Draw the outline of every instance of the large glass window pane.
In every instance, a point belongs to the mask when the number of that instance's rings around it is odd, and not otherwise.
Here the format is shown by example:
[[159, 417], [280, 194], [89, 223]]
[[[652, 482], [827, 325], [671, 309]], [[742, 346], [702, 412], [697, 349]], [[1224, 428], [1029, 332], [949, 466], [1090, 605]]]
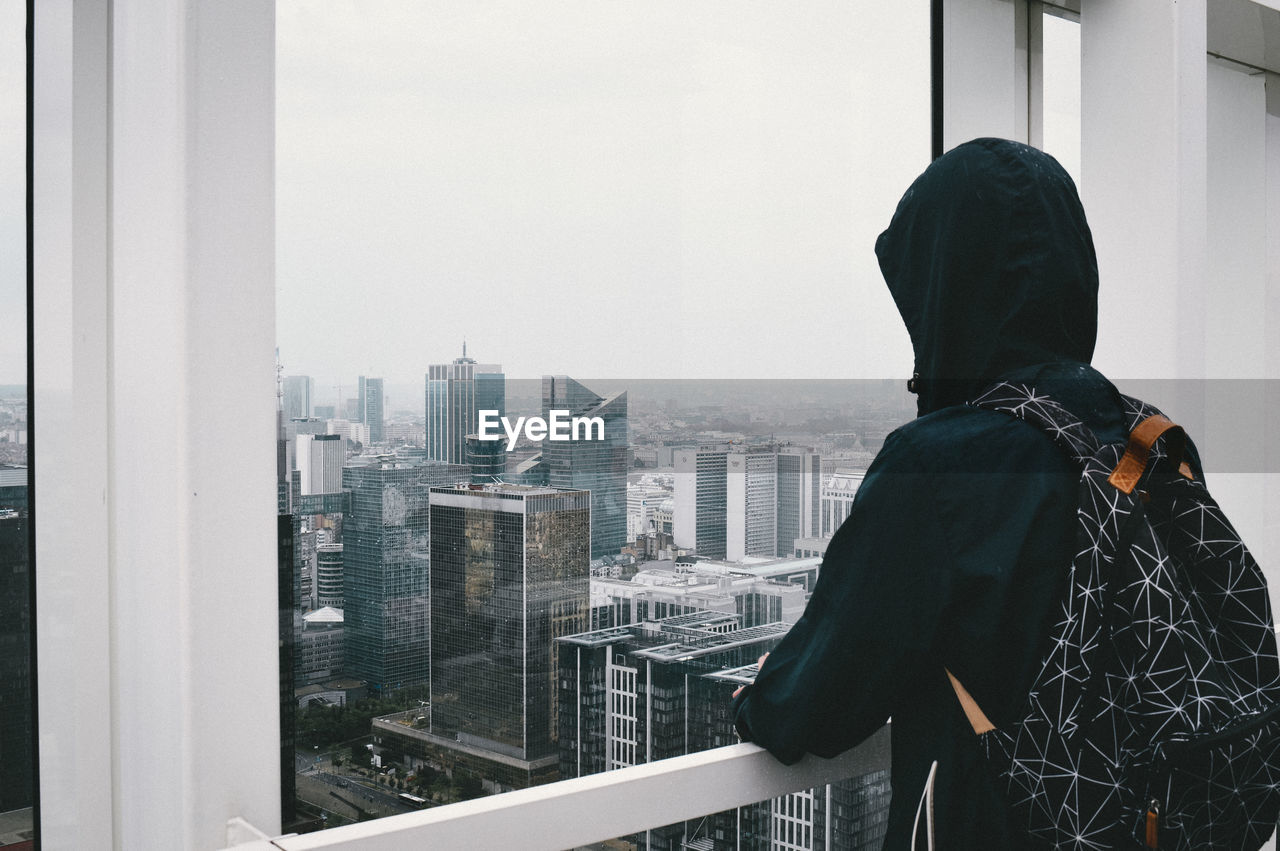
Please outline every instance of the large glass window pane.
[[[880, 276], [872, 248], [906, 186], [927, 165], [930, 145], [928, 4], [818, 2], [800, 9], [720, 2], [620, 4], [315, 3], [280, 0], [278, 5], [277, 180], [281, 632], [283, 752], [294, 789], [286, 788], [286, 826], [302, 830], [429, 806], [732, 743], [727, 698], [802, 612], [825, 542], [847, 514], [862, 473], [886, 434], [909, 417], [910, 344]], [[828, 834], [843, 845], [877, 844], [887, 795], [886, 766], [876, 764], [855, 780], [694, 823], [662, 828], [637, 843], [735, 836], [802, 846]], [[582, 418], [583, 440], [514, 432], [519, 418], [552, 420], [555, 411]]]
[[1080, 185], [1080, 25], [1078, 19], [1056, 11], [1044, 13], [1042, 34], [1043, 58], [1043, 135], [1044, 149], [1055, 156], [1076, 182]]
[[26, 84], [25, 5], [17, 0], [1, 0], [0, 5], [0, 245], [0, 367], [0, 846], [32, 841], [35, 786], [31, 612], [30, 505], [28, 467], [27, 309], [26, 236]]

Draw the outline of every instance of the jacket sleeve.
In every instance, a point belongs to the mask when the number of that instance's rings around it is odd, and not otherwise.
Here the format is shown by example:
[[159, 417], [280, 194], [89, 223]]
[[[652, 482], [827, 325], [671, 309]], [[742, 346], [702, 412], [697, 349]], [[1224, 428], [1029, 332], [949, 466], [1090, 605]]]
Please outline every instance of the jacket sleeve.
[[934, 639], [937, 623], [950, 594], [945, 541], [933, 506], [933, 480], [905, 437], [896, 433], [889, 438], [860, 486], [851, 514], [830, 542], [814, 592], [803, 615], [770, 655], [753, 684], [742, 691], [734, 702], [735, 723], [742, 739], [757, 742], [789, 765], [808, 753], [829, 758], [861, 742], [886, 722], [900, 693], [920, 675]]

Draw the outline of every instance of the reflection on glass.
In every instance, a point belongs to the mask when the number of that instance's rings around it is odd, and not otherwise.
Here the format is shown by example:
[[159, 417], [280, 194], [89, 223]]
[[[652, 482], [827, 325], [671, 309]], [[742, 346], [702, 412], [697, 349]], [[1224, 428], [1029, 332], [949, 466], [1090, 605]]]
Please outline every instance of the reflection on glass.
[[431, 593], [432, 628], [430, 734], [444, 743], [432, 749], [424, 738], [420, 758], [437, 761], [459, 760], [495, 787], [517, 788], [553, 778], [558, 759], [556, 716], [556, 638], [583, 630], [587, 623], [590, 523], [590, 495], [585, 492], [515, 484], [493, 484], [433, 489]]

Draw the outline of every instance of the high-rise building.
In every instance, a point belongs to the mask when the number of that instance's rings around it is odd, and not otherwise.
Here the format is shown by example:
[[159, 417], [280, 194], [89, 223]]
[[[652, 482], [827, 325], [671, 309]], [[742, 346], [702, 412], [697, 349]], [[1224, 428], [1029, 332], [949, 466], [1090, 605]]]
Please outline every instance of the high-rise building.
[[[881, 848], [886, 833], [891, 796], [888, 730], [883, 729], [862, 745], [867, 769], [863, 774], [819, 787], [803, 789], [759, 803], [722, 812], [682, 824], [677, 848], [755, 848], [820, 850]], [[690, 678], [687, 699], [690, 712], [688, 727], [690, 753], [735, 743], [736, 739], [730, 696], [735, 688], [752, 683], [758, 670], [755, 663]], [[663, 847], [659, 843], [650, 842], [649, 849]]]
[[[754, 680], [757, 657], [774, 648], [790, 627], [776, 622], [745, 627], [737, 616], [696, 609], [681, 615], [624, 626], [600, 629], [560, 639], [559, 676], [560, 773], [563, 778], [578, 777], [728, 745], [737, 742], [731, 710], [733, 690]], [[823, 849], [877, 847], [883, 838], [890, 798], [887, 736], [876, 740], [885, 752], [866, 775], [681, 823], [657, 827], [626, 839], [644, 851], [727, 848]]]
[[560, 640], [559, 737], [562, 777], [572, 778], [686, 754], [685, 678], [754, 663], [760, 655], [773, 649], [790, 627], [780, 622], [742, 629], [740, 619], [733, 615], [697, 610], [685, 614], [567, 636]]
[[668, 488], [647, 480], [637, 483], [629, 483], [627, 490], [627, 505], [628, 509], [627, 538], [628, 542], [634, 541], [636, 537], [651, 532], [663, 530], [657, 528], [656, 512], [665, 501], [672, 499], [672, 491]]
[[343, 525], [343, 588], [347, 669], [353, 676], [366, 681], [371, 692], [379, 694], [429, 681], [429, 488], [434, 485], [467, 480], [470, 470], [464, 466], [439, 463], [407, 464], [388, 459], [364, 466], [349, 466], [343, 469], [343, 488], [350, 492], [350, 503]]
[[851, 512], [854, 500], [865, 474], [865, 472], [838, 468], [821, 487], [821, 529], [818, 535], [829, 538], [835, 533]]
[[339, 493], [342, 489], [342, 471], [345, 460], [345, 442], [339, 434], [298, 434], [296, 438], [297, 446], [296, 456], [300, 479], [301, 495], [309, 495], [327, 493]]
[[343, 543], [325, 543], [316, 546], [316, 590], [318, 607], [329, 607], [341, 610], [344, 606], [343, 595]]
[[732, 447], [728, 443], [677, 448], [673, 454], [675, 473], [675, 502], [673, 516], [673, 537], [678, 546], [692, 549], [709, 558], [725, 558], [727, 550], [726, 525], [727, 499], [727, 457]]
[[792, 554], [795, 539], [817, 534], [821, 488], [821, 457], [809, 448], [771, 444], [754, 446], [720, 445], [677, 448], [673, 454], [675, 470], [675, 503], [673, 517], [673, 533], [676, 546], [693, 549], [702, 556], [734, 560], [781, 557]]
[[466, 439], [467, 456], [466, 461], [471, 471], [471, 482], [481, 484], [502, 480], [506, 467], [506, 451], [507, 440], [503, 438], [495, 440], [483, 440], [477, 435], [468, 435]]
[[628, 404], [625, 390], [603, 398], [572, 378], [561, 376], [543, 376], [542, 393], [543, 418], [549, 419], [551, 410], [567, 410], [570, 417], [599, 418], [603, 423], [603, 439], [543, 440], [541, 454], [546, 467], [549, 485], [556, 488], [589, 490], [591, 494], [591, 555], [593, 559], [619, 553], [627, 540]]
[[[692, 752], [689, 728], [702, 707], [689, 704], [690, 683], [711, 672], [741, 666], [773, 648], [788, 628], [778, 623], [742, 631], [734, 616], [703, 612], [694, 612], [645, 624], [602, 629], [567, 637], [560, 641], [560, 775], [566, 779], [643, 764]], [[632, 846], [647, 851], [704, 847], [685, 843], [686, 824], [678, 823], [657, 827], [626, 839]], [[734, 836], [722, 847], [734, 848]], [[719, 699], [728, 704], [728, 696], [722, 693]]]
[[385, 411], [384, 378], [367, 378], [362, 375], [359, 379], [359, 395], [360, 421], [368, 426], [368, 444], [373, 445], [382, 444], [385, 440]]
[[294, 638], [294, 674], [295, 689], [333, 679], [339, 676], [344, 667], [344, 622], [343, 613], [339, 608], [324, 607], [297, 617], [300, 622]]
[[285, 423], [286, 436], [292, 438], [302, 434], [324, 434], [328, 432], [328, 423], [324, 420], [313, 417], [292, 418]]
[[820, 518], [822, 475], [821, 470], [822, 457], [807, 447], [784, 446], [779, 448], [777, 456], [777, 542], [775, 556], [782, 557], [793, 554], [796, 539], [813, 537], [821, 534]]
[[293, 622], [297, 605], [295, 591], [294, 516], [280, 513], [277, 517], [278, 671], [278, 692], [280, 731], [280, 753], [282, 825], [291, 825], [296, 817], [296, 770], [295, 765], [296, 723], [294, 693], [295, 651], [295, 634]]
[[726, 459], [726, 559], [741, 560], [747, 556], [772, 557], [776, 555], [777, 534], [777, 454], [774, 446], [764, 446], [743, 449], [729, 453]]
[[499, 364], [480, 364], [467, 356], [464, 342], [463, 356], [450, 363], [429, 366], [425, 381], [425, 404], [427, 457], [432, 460], [454, 463], [466, 463], [466, 437], [479, 431], [478, 411], [495, 409], [500, 417], [505, 415], [505, 377]]
[[285, 376], [283, 382], [283, 400], [284, 412], [286, 420], [300, 418], [310, 418], [313, 414], [314, 392], [314, 382], [311, 377], [303, 375]]
[[589, 599], [590, 497], [587, 492], [504, 484], [433, 488], [431, 492], [431, 735], [440, 741], [500, 756], [531, 776], [557, 764], [557, 638], [584, 630]]

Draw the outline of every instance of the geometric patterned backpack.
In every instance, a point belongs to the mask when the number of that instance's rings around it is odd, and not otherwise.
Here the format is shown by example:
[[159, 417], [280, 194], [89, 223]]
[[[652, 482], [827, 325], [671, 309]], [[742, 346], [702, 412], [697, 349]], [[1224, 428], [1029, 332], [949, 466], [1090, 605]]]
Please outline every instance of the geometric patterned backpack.
[[1202, 476], [1181, 461], [1186, 436], [1154, 408], [1124, 396], [1130, 436], [1128, 444], [1101, 444], [1076, 416], [1030, 387], [1000, 382], [969, 404], [1013, 415], [1048, 433], [1080, 466], [1078, 542], [1060, 612], [1051, 629], [1041, 669], [1015, 723], [994, 729], [960, 683], [951, 678], [1014, 816], [1039, 845], [1057, 848], [1257, 848], [1271, 835], [1280, 814], [1280, 667], [1266, 584], [1261, 571], [1205, 487]]

